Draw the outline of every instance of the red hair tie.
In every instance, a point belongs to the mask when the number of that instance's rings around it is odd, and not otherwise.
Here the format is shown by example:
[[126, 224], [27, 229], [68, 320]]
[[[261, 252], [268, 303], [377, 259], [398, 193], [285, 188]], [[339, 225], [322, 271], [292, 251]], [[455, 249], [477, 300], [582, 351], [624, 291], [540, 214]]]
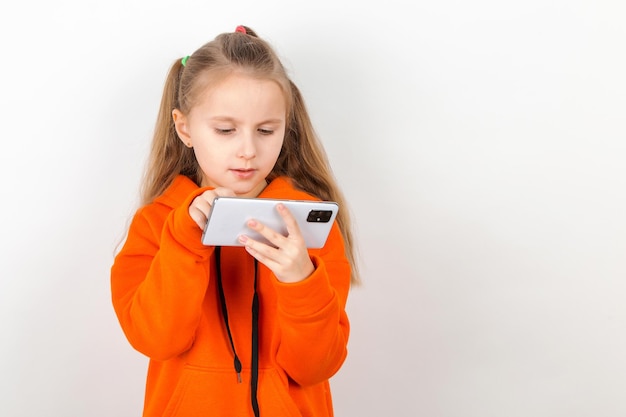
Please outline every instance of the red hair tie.
[[244, 26], [240, 25], [236, 27], [235, 32], [239, 32], [245, 34], [247, 34], [246, 29]]

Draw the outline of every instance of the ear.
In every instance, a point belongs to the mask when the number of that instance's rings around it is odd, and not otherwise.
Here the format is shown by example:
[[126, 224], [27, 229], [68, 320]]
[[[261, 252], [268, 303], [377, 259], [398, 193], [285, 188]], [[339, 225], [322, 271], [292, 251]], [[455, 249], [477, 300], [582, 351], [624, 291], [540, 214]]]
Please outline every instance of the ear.
[[187, 147], [191, 148], [193, 145], [191, 138], [188, 131], [187, 118], [179, 109], [174, 109], [172, 112], [172, 116], [175, 128], [179, 138]]

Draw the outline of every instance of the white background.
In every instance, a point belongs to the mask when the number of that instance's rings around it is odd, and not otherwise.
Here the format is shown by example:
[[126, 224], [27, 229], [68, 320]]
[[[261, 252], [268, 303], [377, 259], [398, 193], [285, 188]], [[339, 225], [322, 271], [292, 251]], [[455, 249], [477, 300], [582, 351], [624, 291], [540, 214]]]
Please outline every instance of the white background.
[[0, 232], [0, 416], [140, 416], [147, 360], [129, 346], [119, 327], [110, 302], [109, 271], [115, 249], [137, 204], [137, 192], [166, 72], [172, 60], [190, 53], [219, 33], [245, 23], [274, 44], [304, 94], [339, 181], [351, 203], [361, 255], [364, 286], [351, 292], [348, 307], [352, 325], [348, 360], [332, 381], [337, 416], [519, 417], [590, 416], [615, 417], [626, 415], [626, 122], [626, 7], [622, 1], [540, 0], [512, 1], [476, 0], [349, 2], [333, 1], [119, 1], [12, 1], [0, 12], [0, 115], [2, 122]]

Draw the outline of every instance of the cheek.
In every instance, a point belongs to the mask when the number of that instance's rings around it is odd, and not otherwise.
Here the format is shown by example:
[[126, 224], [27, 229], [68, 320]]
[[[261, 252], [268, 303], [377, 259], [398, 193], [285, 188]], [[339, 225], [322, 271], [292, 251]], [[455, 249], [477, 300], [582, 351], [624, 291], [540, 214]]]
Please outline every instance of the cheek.
[[284, 142], [284, 135], [282, 138], [278, 139], [274, 145], [274, 151], [276, 154], [277, 155], [280, 153], [283, 148]]
[[267, 151], [267, 155], [273, 159], [275, 161], [277, 160], [280, 153], [282, 149], [283, 142], [282, 140], [274, 143], [273, 143], [271, 147], [268, 147]]
[[207, 157], [215, 159], [219, 159], [221, 157], [226, 156], [234, 152], [234, 147], [232, 142], [221, 140], [216, 140], [212, 138], [209, 138], [202, 140], [198, 147], [199, 152], [200, 152]]
[[194, 152], [197, 160], [201, 166], [207, 166], [216, 165], [225, 160], [226, 154], [224, 149], [220, 149], [213, 145], [210, 146], [206, 144], [198, 146], [194, 146]]

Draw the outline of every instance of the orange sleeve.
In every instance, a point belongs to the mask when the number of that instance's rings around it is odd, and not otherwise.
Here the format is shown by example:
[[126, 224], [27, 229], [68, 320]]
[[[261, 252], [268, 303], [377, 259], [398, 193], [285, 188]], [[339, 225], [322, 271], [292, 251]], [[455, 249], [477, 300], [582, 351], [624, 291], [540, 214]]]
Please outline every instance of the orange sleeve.
[[209, 259], [214, 249], [201, 244], [201, 231], [189, 215], [187, 207], [193, 198], [204, 190], [199, 190], [187, 199], [177, 210], [153, 205], [138, 211], [133, 218], [125, 244], [115, 259], [111, 271], [111, 285], [113, 305], [124, 333], [133, 347], [152, 359], [164, 360], [180, 354], [191, 347], [201, 315], [201, 307], [209, 280]]
[[300, 282], [292, 284], [286, 284], [276, 281], [278, 300], [278, 313], [281, 332], [281, 340], [277, 356], [277, 360], [280, 365], [295, 382], [302, 386], [317, 384], [328, 379], [338, 371], [347, 356], [347, 345], [349, 334], [349, 323], [345, 308], [350, 285], [350, 267], [345, 255], [343, 241], [336, 223], [331, 230], [326, 247], [311, 256], [316, 269], [311, 276]]

